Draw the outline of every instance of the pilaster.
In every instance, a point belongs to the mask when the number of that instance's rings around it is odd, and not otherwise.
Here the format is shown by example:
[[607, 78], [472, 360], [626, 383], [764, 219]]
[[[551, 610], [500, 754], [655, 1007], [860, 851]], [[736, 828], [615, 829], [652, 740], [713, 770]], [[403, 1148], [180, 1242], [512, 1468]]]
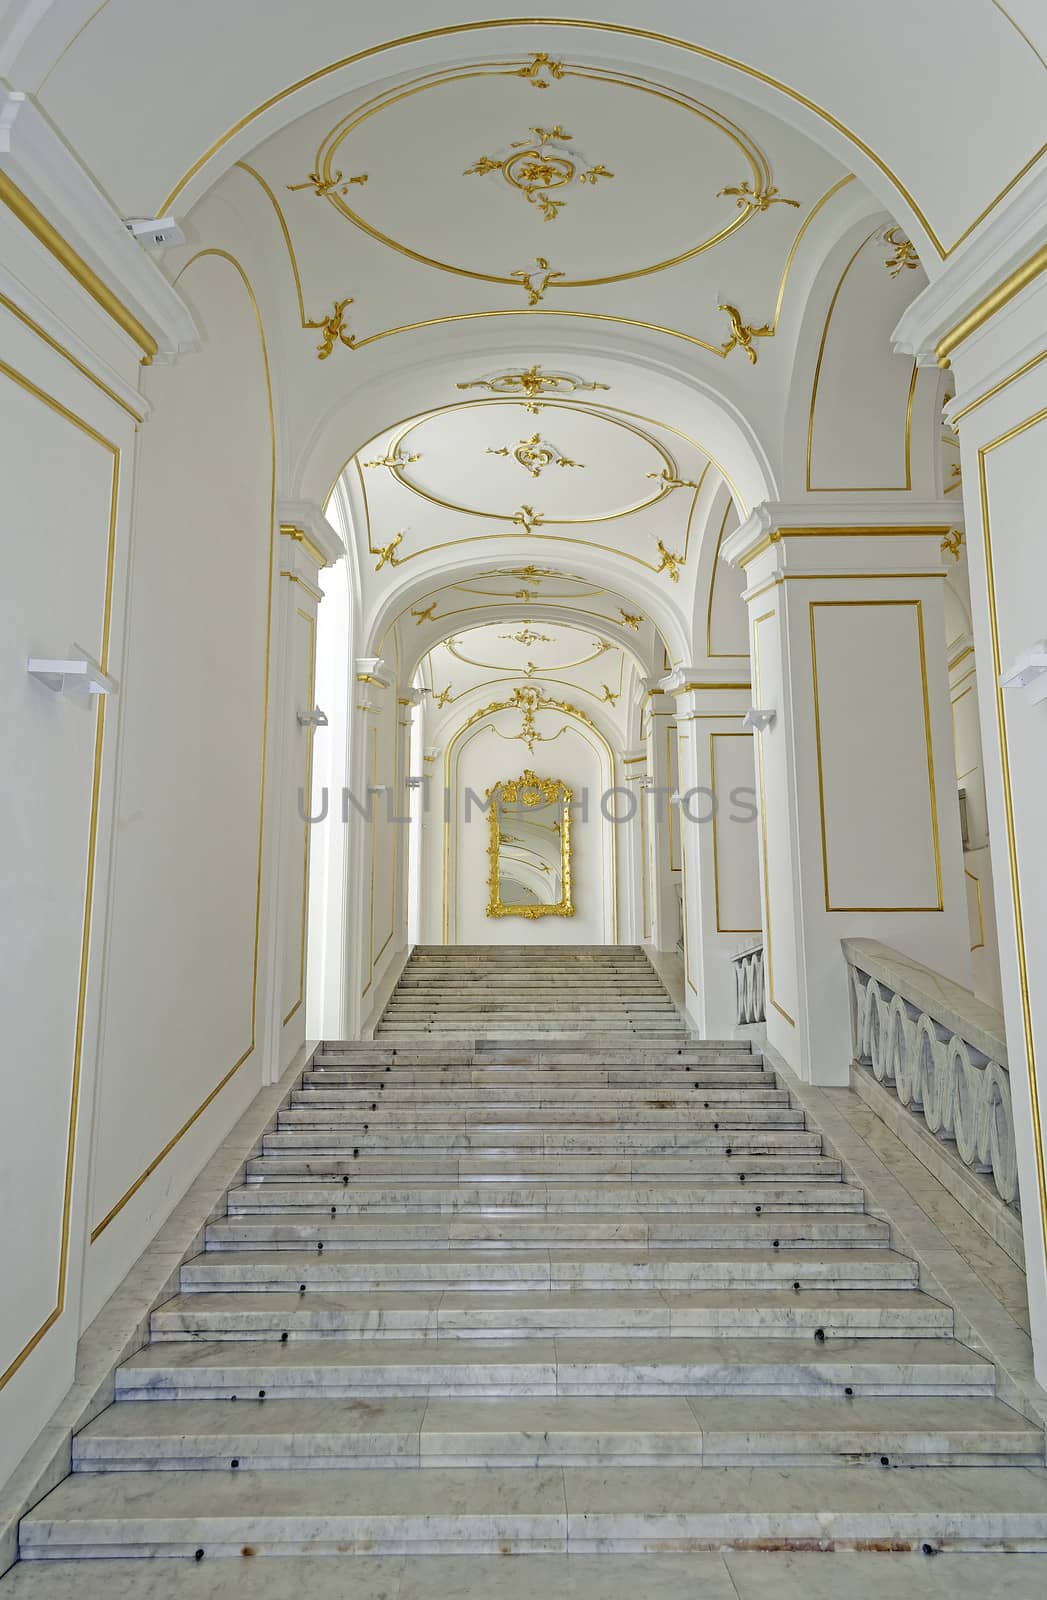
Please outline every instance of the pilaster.
[[1043, 842], [1047, 831], [1047, 676], [1015, 669], [1047, 635], [1047, 540], [1044, 536], [1043, 469], [1047, 430], [1047, 176], [1040, 174], [1006, 203], [908, 309], [895, 334], [895, 346], [953, 367], [957, 389], [946, 416], [959, 433], [968, 556], [978, 706], [997, 936], [1015, 1130], [1034, 1360], [1038, 1381], [1047, 1386], [1047, 988], [1035, 978], [1047, 969], [1047, 892], [1043, 871]]
[[676, 948], [679, 928], [679, 872], [674, 873], [672, 857], [677, 843], [674, 835], [675, 825], [669, 802], [674, 788], [673, 777], [674, 755], [672, 744], [675, 737], [675, 707], [672, 697], [662, 691], [659, 678], [644, 681], [647, 692], [646, 725], [647, 772], [640, 798], [644, 806], [651, 941], [658, 951], [670, 951]]
[[808, 1082], [846, 1084], [851, 1054], [848, 984], [839, 941], [847, 935], [874, 938], [969, 986], [970, 964], [960, 833], [955, 791], [944, 629], [942, 540], [954, 521], [936, 505], [862, 505], [845, 521], [836, 502], [819, 507], [764, 504], [724, 544], [724, 558], [746, 572], [751, 644], [753, 706], [768, 716], [755, 735], [769, 1039]]
[[731, 957], [738, 943], [761, 930], [753, 737], [741, 724], [752, 703], [748, 673], [738, 668], [725, 669], [684, 665], [662, 681], [662, 689], [675, 699], [680, 779], [673, 809], [679, 831], [683, 879], [684, 951], [687, 1009], [699, 1033], [706, 1038], [731, 1038], [736, 1024], [735, 980]]

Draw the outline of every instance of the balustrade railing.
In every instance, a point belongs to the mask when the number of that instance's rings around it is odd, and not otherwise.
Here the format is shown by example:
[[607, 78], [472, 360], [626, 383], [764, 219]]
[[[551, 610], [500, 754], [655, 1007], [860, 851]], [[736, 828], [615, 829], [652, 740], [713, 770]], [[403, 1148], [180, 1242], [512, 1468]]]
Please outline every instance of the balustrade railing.
[[737, 1003], [737, 1020], [738, 1026], [765, 1022], [764, 955], [763, 943], [760, 943], [737, 950], [732, 958], [735, 972]]
[[1002, 1015], [965, 989], [876, 941], [846, 938], [841, 942], [848, 965], [851, 988], [854, 1060], [870, 1070], [876, 1081], [893, 1089], [904, 1106], [921, 1117], [940, 1140], [954, 1142], [959, 1158], [972, 1170], [991, 1176], [999, 1196], [1009, 1205], [1015, 1205], [1018, 1189], [1013, 1113]]

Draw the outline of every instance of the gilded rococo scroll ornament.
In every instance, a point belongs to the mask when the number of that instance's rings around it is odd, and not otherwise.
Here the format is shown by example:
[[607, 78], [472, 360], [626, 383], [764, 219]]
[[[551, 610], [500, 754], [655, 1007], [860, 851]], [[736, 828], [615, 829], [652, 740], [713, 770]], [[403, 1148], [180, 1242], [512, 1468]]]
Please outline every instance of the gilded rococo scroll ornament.
[[287, 189], [292, 192], [311, 189], [315, 196], [323, 198], [335, 191], [343, 195], [348, 193], [350, 185], [366, 185], [370, 176], [365, 172], [344, 180], [343, 171], [339, 170], [326, 178], [316, 171], [310, 173], [305, 182], [287, 185]]
[[355, 347], [355, 336], [345, 326], [346, 309], [355, 302], [351, 296], [334, 303], [333, 312], [326, 317], [315, 320], [305, 321], [302, 326], [308, 330], [320, 330], [322, 336], [317, 348], [318, 359], [325, 360], [330, 357], [337, 343], [351, 349]]
[[379, 557], [374, 570], [379, 573], [386, 565], [396, 568], [400, 563], [401, 559], [396, 553], [403, 539], [403, 532], [399, 531], [388, 545], [371, 552]]
[[528, 368], [509, 371], [483, 379], [460, 382], [455, 386], [460, 390], [482, 388], [493, 394], [526, 397], [526, 409], [536, 415], [540, 410], [539, 397], [546, 394], [563, 396], [581, 392], [607, 391], [610, 386], [602, 383], [586, 381], [569, 374], [543, 372], [537, 363]]
[[530, 61], [518, 70], [515, 75], [528, 80], [535, 89], [548, 89], [551, 85], [551, 80], [562, 80], [565, 73], [565, 64], [561, 61], [553, 60], [547, 52], [537, 52]]
[[684, 556], [669, 551], [662, 540], [658, 538], [657, 547], [661, 560], [655, 571], [659, 573], [665, 571], [673, 583], [679, 583], [679, 569], [684, 563]]
[[518, 282], [527, 292], [529, 306], [535, 306], [540, 303], [549, 287], [566, 276], [562, 270], [552, 270], [547, 258], [536, 256], [535, 261], [537, 271], [525, 269], [514, 269], [509, 275], [511, 279]]
[[519, 441], [515, 446], [506, 446], [499, 448], [488, 447], [486, 453], [513, 459], [537, 480], [545, 469], [553, 465], [562, 468], [584, 469], [584, 465], [562, 455], [557, 448], [544, 439], [537, 431], [528, 439]]
[[546, 221], [554, 220], [566, 204], [566, 199], [554, 197], [552, 191], [562, 189], [576, 182], [584, 186], [594, 186], [602, 179], [614, 179], [614, 173], [601, 163], [580, 168], [578, 156], [568, 148], [573, 135], [557, 123], [553, 128], [531, 127], [527, 138], [511, 143], [509, 155], [500, 158], [482, 155], [463, 174], [484, 176], [499, 171], [507, 183], [521, 194], [528, 203], [540, 209]]
[[884, 264], [891, 278], [898, 278], [904, 270], [916, 270], [920, 264], [916, 248], [896, 225], [885, 230], [882, 241], [890, 247], [891, 252]]
[[765, 212], [772, 204], [780, 204], [799, 209], [800, 202], [780, 195], [776, 187], [772, 185], [765, 187], [758, 185], [754, 189], [747, 180], [738, 185], [728, 186], [717, 192], [717, 197], [735, 197], [738, 209], [747, 210], [751, 213]]
[[752, 365], [757, 365], [758, 354], [753, 344], [754, 338], [774, 337], [775, 328], [768, 323], [758, 327], [744, 323], [738, 308], [722, 302], [717, 309], [727, 313], [731, 328], [731, 335], [722, 342], [721, 348], [724, 357], [736, 348], [741, 349]]

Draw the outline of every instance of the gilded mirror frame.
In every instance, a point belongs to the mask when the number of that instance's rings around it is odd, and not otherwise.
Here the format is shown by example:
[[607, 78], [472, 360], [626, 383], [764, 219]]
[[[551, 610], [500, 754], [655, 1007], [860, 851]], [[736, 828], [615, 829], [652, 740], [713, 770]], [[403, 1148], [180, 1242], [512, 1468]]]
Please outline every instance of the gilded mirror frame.
[[[573, 791], [563, 780], [538, 777], [532, 769], [526, 769], [518, 779], [500, 781], [485, 791], [485, 800], [489, 801], [489, 898], [486, 914], [490, 918], [516, 916], [532, 920], [548, 916], [571, 917], [576, 914], [573, 901], [570, 814]], [[500, 883], [501, 804], [535, 806], [560, 802], [561, 884], [561, 899], [554, 904], [507, 904], [501, 900]]]

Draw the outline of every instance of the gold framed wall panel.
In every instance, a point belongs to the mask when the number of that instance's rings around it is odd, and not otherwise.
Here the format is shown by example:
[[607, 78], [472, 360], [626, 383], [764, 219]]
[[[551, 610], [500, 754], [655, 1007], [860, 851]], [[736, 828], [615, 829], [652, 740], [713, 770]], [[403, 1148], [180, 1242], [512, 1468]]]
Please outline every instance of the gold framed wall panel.
[[[1, 1392], [64, 1313], [67, 1287], [73, 1184], [76, 1160], [95, 883], [105, 727], [105, 697], [99, 695], [95, 712], [95, 734], [90, 763], [90, 796], [85, 861], [85, 875], [71, 1065], [55, 1306], [0, 1374]], [[106, 451], [111, 459], [111, 469], [99, 662], [104, 672], [108, 670], [111, 636], [112, 608], [122, 457], [122, 450], [84, 418], [4, 360], [0, 359], [0, 375]], [[81, 365], [46, 337], [44, 341], [79, 371]]]
[[[808, 602], [811, 655], [812, 689], [819, 800], [819, 817], [823, 872], [824, 906], [826, 912], [876, 913], [935, 913], [944, 911], [941, 853], [928, 686], [922, 598], [875, 598], [867, 600], [848, 599]], [[937, 893], [935, 903], [924, 905], [866, 905], [834, 904], [831, 897], [825, 787], [825, 765], [822, 736], [821, 695], [818, 677], [816, 612], [843, 609], [901, 608], [908, 607], [914, 609], [921, 687], [921, 699], [926, 755], [930, 829]]]
[[721, 919], [721, 900], [720, 889], [723, 876], [720, 865], [718, 815], [719, 809], [716, 770], [716, 741], [723, 739], [747, 739], [752, 743], [755, 736], [747, 731], [731, 731], [719, 732], [708, 730], [709, 745], [710, 787], [717, 799], [712, 816], [712, 844], [714, 887], [714, 901], [716, 932], [723, 934], [754, 934], [764, 931], [758, 927], [736, 927], [724, 926]]
[[[764, 937], [766, 950], [767, 996], [771, 1004], [789, 1026], [795, 1028], [797, 1023], [776, 998], [773, 954], [770, 886], [768, 862], [766, 793], [763, 736], [758, 733], [755, 737], [760, 811], [761, 846], [764, 912]], [[753, 641], [752, 663], [754, 702], [762, 705], [759, 636], [759, 626], [769, 620], [780, 621], [777, 609], [759, 615], [753, 621], [752, 637]]]
[[223, 259], [234, 268], [249, 299], [259, 339], [266, 389], [271, 457], [267, 573], [267, 596], [263, 680], [258, 837], [251, 1005], [251, 1038], [248, 1046], [132, 1184], [91, 1231], [89, 1242], [93, 1245], [210, 1106], [253, 1053], [256, 1045], [256, 1030], [265, 816], [272, 617], [275, 568], [277, 440], [271, 368], [266, 337], [260, 309], [251, 281], [241, 263], [230, 253], [222, 249], [208, 248], [197, 253], [182, 267], [175, 280], [176, 284], [197, 261], [209, 258]]
[[[281, 1025], [285, 1028], [303, 1004], [305, 991], [311, 824], [306, 820], [303, 825], [303, 859], [298, 996], [291, 1008], [283, 1017]], [[315, 703], [316, 618], [309, 612], [296, 607], [296, 615], [308, 624], [310, 632], [308, 705], [312, 707]], [[314, 727], [306, 728], [306, 763], [304, 792], [307, 814], [312, 815], [312, 784]]]

